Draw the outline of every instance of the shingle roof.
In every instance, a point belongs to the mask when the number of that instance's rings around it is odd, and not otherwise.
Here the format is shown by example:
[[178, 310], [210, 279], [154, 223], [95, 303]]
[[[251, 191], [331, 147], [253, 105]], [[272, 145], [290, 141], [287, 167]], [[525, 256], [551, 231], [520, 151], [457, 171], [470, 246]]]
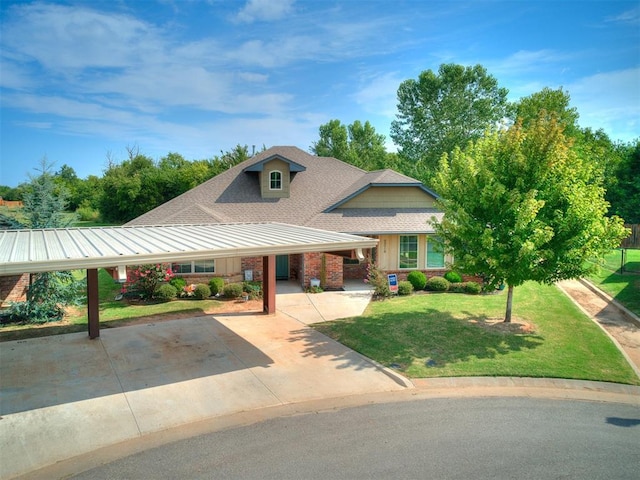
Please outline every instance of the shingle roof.
[[[419, 181], [390, 170], [368, 172], [331, 157], [317, 157], [293, 146], [278, 146], [266, 150], [220, 174], [204, 183], [131, 221], [126, 225], [154, 225], [186, 223], [253, 222], [275, 221], [295, 225], [309, 226], [342, 232], [367, 232], [402, 231], [413, 232], [424, 228], [425, 221], [435, 213], [430, 209], [380, 209], [369, 212], [359, 211], [360, 216], [348, 211], [336, 212], [332, 215], [321, 213], [340, 204], [346, 199], [374, 185], [417, 186], [430, 193]], [[305, 170], [297, 173], [291, 182], [289, 198], [262, 198], [257, 175], [250, 172], [267, 160], [278, 156], [301, 167]]]

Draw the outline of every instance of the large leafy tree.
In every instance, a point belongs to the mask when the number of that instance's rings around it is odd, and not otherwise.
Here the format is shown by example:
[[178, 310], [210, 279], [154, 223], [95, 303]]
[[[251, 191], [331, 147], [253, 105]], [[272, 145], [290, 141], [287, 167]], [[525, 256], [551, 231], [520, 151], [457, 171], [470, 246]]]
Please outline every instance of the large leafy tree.
[[553, 89], [546, 87], [541, 90], [521, 99], [516, 103], [515, 110], [515, 117], [520, 120], [525, 128], [537, 121], [541, 115], [545, 116], [549, 119], [553, 118], [563, 127], [565, 136], [576, 137], [578, 134], [578, 121], [579, 115], [576, 108], [570, 106], [570, 97], [569, 93], [561, 88]]
[[509, 117], [511, 107], [507, 99], [508, 90], [499, 87], [497, 80], [480, 65], [466, 67], [454, 64], [442, 64], [437, 73], [430, 70], [423, 71], [417, 79], [410, 79], [401, 83], [397, 92], [398, 104], [397, 119], [391, 124], [391, 138], [400, 148], [399, 155], [415, 166], [414, 176], [429, 184], [443, 153], [449, 153], [456, 147], [464, 148], [468, 142], [480, 138], [485, 130]]
[[364, 123], [357, 120], [347, 126], [343, 125], [339, 120], [334, 119], [319, 127], [319, 140], [311, 145], [311, 152], [319, 156], [333, 157], [356, 166], [365, 170], [374, 170], [386, 168], [392, 159], [386, 151], [384, 135], [376, 133], [375, 129], [368, 120]]
[[115, 223], [124, 223], [156, 207], [235, 165], [249, 158], [248, 147], [238, 145], [233, 149], [209, 160], [188, 161], [176, 153], [170, 153], [158, 162], [140, 153], [137, 148], [129, 148], [129, 158], [120, 164], [111, 162], [102, 179], [99, 206], [102, 219]]
[[620, 144], [615, 146], [616, 151], [619, 152], [619, 161], [612, 166], [611, 173], [605, 178], [609, 183], [607, 190], [607, 200], [611, 201], [611, 211], [625, 219], [625, 223], [636, 224], [640, 223], [640, 140], [626, 144]]
[[445, 248], [454, 253], [456, 267], [465, 272], [482, 276], [490, 288], [506, 282], [508, 289], [505, 322], [511, 322], [513, 289], [528, 280], [550, 284], [558, 280], [581, 277], [589, 271], [586, 260], [601, 256], [619, 243], [627, 233], [620, 218], [606, 216], [608, 205], [604, 198], [601, 169], [593, 159], [578, 155], [556, 119], [543, 113], [525, 129], [520, 121], [506, 131], [487, 133], [464, 150], [456, 148], [450, 157], [444, 155], [434, 182], [441, 197], [439, 202], [445, 213], [443, 221], [434, 227], [445, 242]]

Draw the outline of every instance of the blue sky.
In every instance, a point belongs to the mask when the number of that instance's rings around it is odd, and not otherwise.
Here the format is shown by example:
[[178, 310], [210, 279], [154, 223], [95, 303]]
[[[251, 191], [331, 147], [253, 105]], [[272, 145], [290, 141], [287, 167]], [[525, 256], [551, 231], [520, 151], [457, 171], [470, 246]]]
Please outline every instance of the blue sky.
[[45, 155], [56, 169], [69, 164], [81, 178], [103, 174], [108, 158], [117, 163], [127, 158], [127, 146], [156, 159], [175, 151], [190, 160], [210, 158], [237, 145], [294, 145], [306, 150], [318, 139], [318, 126], [335, 118], [346, 124], [368, 120], [387, 138], [389, 150], [396, 150], [389, 138], [390, 123], [395, 117], [398, 84], [428, 69], [437, 70], [441, 63], [482, 64], [509, 92], [512, 101], [547, 87], [567, 89], [580, 115], [579, 125], [603, 130], [614, 140], [630, 141], [640, 136], [640, 3], [636, 1], [418, 1], [188, 0], [111, 0], [39, 2], [1, 0], [0, 37], [0, 185], [16, 186], [30, 175]]

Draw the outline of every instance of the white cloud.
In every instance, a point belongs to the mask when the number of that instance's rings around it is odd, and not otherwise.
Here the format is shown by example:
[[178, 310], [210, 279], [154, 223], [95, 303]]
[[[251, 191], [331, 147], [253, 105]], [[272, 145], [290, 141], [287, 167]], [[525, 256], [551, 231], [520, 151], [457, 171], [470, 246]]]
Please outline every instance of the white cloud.
[[572, 104], [576, 106], [580, 115], [579, 122], [582, 127], [603, 128], [607, 133], [616, 132], [616, 140], [628, 141], [640, 137], [640, 67], [623, 70], [601, 73], [583, 78], [567, 86], [571, 98]]
[[153, 27], [130, 16], [113, 13], [105, 14], [88, 8], [41, 4], [29, 4], [14, 8], [13, 15], [3, 29], [3, 44], [31, 58], [52, 71], [63, 71], [67, 69], [79, 69], [91, 67], [114, 68], [134, 65], [162, 55], [158, 48], [159, 36]]
[[504, 75], [509, 75], [516, 76], [527, 72], [538, 71], [546, 68], [550, 65], [554, 65], [559, 63], [566, 59], [567, 57], [557, 52], [546, 49], [534, 51], [522, 50], [518, 51], [504, 59], [491, 62], [488, 71], [499, 79]]
[[390, 72], [377, 75], [361, 80], [361, 86], [354, 96], [357, 103], [362, 106], [363, 110], [370, 113], [387, 117], [394, 119], [397, 112], [397, 91], [399, 86], [407, 78], [403, 78], [395, 72]]
[[256, 21], [272, 21], [284, 18], [292, 11], [293, 0], [249, 0], [245, 6], [239, 11], [236, 17], [237, 21], [244, 23], [252, 23]]
[[640, 25], [640, 7], [637, 7], [623, 12], [618, 15], [607, 17], [606, 21], [610, 22], [630, 24], [633, 25]]

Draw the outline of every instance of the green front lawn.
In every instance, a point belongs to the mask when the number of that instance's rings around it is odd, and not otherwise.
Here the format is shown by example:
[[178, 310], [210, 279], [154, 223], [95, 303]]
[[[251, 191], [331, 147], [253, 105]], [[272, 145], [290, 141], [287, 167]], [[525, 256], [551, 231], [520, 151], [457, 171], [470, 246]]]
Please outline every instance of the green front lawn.
[[589, 280], [634, 313], [640, 316], [640, 250], [634, 250], [628, 249], [626, 252], [625, 274], [620, 274], [621, 260], [621, 251], [617, 249], [605, 256], [603, 265], [601, 265], [598, 271], [588, 277]]
[[507, 293], [475, 296], [449, 293], [439, 294], [421, 294], [371, 303], [363, 316], [312, 325], [316, 329], [385, 366], [391, 366], [409, 377], [494, 376], [550, 377], [614, 382], [639, 385], [640, 380], [608, 337], [563, 294], [555, 286], [545, 286], [530, 282], [515, 289], [513, 325], [507, 326], [500, 321], [504, 313]]
[[[99, 269], [98, 277], [100, 324], [102, 329], [122, 325], [152, 316], [162, 316], [167, 317], [179, 315], [197, 315], [214, 311], [223, 306], [223, 302], [216, 300], [178, 300], [161, 303], [131, 303], [124, 300], [115, 300], [116, 295], [120, 292], [121, 288], [104, 269]], [[0, 330], [0, 341], [6, 341], [50, 335], [87, 331], [88, 318], [86, 305], [75, 308], [68, 308], [67, 314], [62, 322], [52, 322], [40, 325], [22, 324], [10, 324], [2, 326]], [[77, 279], [81, 279], [85, 274], [84, 269], [72, 272]]]

